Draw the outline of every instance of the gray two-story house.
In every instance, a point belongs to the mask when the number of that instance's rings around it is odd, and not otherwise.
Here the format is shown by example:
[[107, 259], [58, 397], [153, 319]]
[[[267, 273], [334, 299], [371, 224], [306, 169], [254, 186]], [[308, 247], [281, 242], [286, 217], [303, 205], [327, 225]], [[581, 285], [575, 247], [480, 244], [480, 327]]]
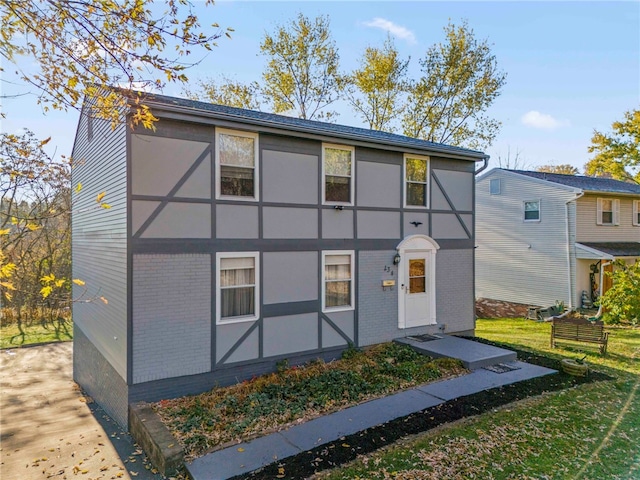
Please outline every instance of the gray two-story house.
[[[126, 426], [129, 403], [195, 393], [273, 370], [277, 361], [287, 358], [292, 364], [319, 357], [336, 358], [347, 345], [364, 346], [422, 333], [472, 333], [474, 329], [474, 172], [478, 161], [487, 160], [483, 153], [386, 133], [154, 95], [144, 98], [159, 119], [155, 131], [121, 125], [112, 130], [110, 123], [92, 117], [87, 107], [81, 116], [75, 140], [73, 182], [84, 187], [74, 194], [73, 231], [73, 275], [107, 300], [74, 303], [74, 379], [115, 419]], [[103, 190], [111, 209], [95, 209], [95, 196]], [[84, 287], [75, 286], [77, 298]]]

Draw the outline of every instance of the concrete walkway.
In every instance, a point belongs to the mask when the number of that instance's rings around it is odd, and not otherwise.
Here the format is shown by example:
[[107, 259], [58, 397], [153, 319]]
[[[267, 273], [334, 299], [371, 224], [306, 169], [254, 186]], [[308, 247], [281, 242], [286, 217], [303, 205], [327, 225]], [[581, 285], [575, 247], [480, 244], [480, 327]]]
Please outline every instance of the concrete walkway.
[[337, 440], [343, 437], [437, 405], [449, 400], [497, 387], [558, 372], [551, 369], [516, 361], [509, 364], [514, 370], [498, 373], [484, 369], [477, 369], [464, 376], [425, 385], [339, 411], [281, 431], [205, 455], [186, 465], [187, 469], [194, 480], [223, 480], [250, 472], [280, 460]]
[[72, 378], [72, 342], [66, 342], [30, 347], [0, 350], [0, 443], [0, 479], [5, 480], [56, 479], [80, 479], [161, 480], [163, 476], [151, 474], [146, 458], [127, 433], [89, 398], [84, 396]]

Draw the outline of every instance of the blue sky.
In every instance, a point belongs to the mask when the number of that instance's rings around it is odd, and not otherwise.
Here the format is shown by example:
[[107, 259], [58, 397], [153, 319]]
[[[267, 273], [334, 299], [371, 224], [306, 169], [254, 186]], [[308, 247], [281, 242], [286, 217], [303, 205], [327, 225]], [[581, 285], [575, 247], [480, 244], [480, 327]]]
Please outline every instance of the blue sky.
[[[499, 157], [505, 159], [510, 149], [512, 159], [517, 151], [525, 167], [534, 168], [539, 165], [568, 163], [581, 169], [589, 158], [587, 149], [594, 129], [609, 131], [612, 122], [622, 118], [623, 112], [640, 106], [640, 2], [504, 2], [425, 2], [359, 2], [315, 2], [223, 1], [208, 9], [196, 1], [196, 11], [203, 24], [217, 23], [235, 30], [231, 39], [220, 39], [217, 48], [206, 56], [197, 67], [188, 72], [191, 79], [217, 77], [220, 73], [241, 81], [259, 80], [266, 59], [258, 55], [260, 42], [264, 34], [295, 17], [299, 11], [310, 17], [329, 15], [334, 39], [339, 50], [342, 70], [347, 71], [355, 67], [362, 51], [369, 45], [381, 45], [390, 32], [402, 55], [411, 57], [410, 75], [416, 77], [420, 74], [418, 61], [432, 44], [445, 40], [443, 30], [450, 20], [457, 25], [466, 19], [478, 39], [487, 39], [497, 59], [499, 68], [507, 73], [507, 82], [500, 96], [488, 113], [502, 122], [502, 128], [495, 142], [486, 152], [492, 156], [491, 165], [497, 166]], [[44, 115], [33, 94], [3, 100], [2, 110], [8, 115], [2, 125], [2, 131], [15, 132], [22, 127], [30, 127], [41, 139], [52, 135], [51, 148], [58, 154], [70, 154], [78, 118], [77, 112], [50, 112]], [[29, 87], [17, 85], [11, 75], [12, 66], [5, 61], [2, 87], [4, 95], [29, 92]], [[337, 123], [361, 125], [346, 107], [337, 107], [341, 113]], [[181, 88], [171, 85], [162, 93], [179, 96]]]

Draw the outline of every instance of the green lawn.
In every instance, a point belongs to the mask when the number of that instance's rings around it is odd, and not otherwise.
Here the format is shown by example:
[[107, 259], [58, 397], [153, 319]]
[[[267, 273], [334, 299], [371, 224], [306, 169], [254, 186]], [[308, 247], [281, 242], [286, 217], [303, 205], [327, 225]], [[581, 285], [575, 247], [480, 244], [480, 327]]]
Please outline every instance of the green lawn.
[[25, 346], [35, 344], [68, 341], [73, 339], [73, 326], [71, 320], [62, 320], [60, 321], [50, 322], [23, 327], [24, 336], [15, 324], [0, 327], [0, 347], [1, 349]]
[[583, 384], [577, 387], [532, 398], [407, 439], [380, 451], [361, 457], [350, 465], [318, 476], [323, 479], [481, 479], [639, 479], [640, 472], [640, 328], [610, 328], [609, 354], [603, 359], [592, 346], [566, 343], [555, 349], [549, 347], [550, 325], [519, 319], [478, 320], [477, 335], [496, 342], [559, 357], [581, 357], [587, 354], [587, 360], [593, 367], [615, 377], [610, 381]]

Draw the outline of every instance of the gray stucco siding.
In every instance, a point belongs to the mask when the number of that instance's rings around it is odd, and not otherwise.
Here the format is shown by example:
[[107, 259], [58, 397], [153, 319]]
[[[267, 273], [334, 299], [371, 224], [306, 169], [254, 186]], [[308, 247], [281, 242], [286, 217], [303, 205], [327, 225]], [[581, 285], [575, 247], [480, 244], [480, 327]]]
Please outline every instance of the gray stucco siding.
[[[472, 173], [461, 172], [436, 169], [432, 169], [432, 174], [437, 180], [453, 205], [453, 210], [464, 211], [469, 211], [473, 210], [473, 193], [474, 177]], [[431, 208], [442, 208], [435, 205]], [[446, 209], [450, 208], [447, 204]]]
[[[422, 211], [414, 210], [405, 210], [403, 217], [403, 231], [405, 236], [420, 234], [431, 236], [431, 232], [429, 226], [429, 214]], [[411, 222], [416, 222], [420, 224], [416, 225]]]
[[290, 302], [298, 302], [318, 299], [318, 257], [317, 252], [264, 252], [263, 257], [263, 303], [272, 304]]
[[[460, 219], [454, 214], [438, 213], [431, 214], [432, 232], [432, 237], [437, 240], [440, 239], [468, 239], [469, 237], [462, 224], [466, 226], [470, 234], [472, 225], [466, 225], [465, 219], [462, 215]], [[468, 214], [466, 220], [470, 222], [471, 216]], [[463, 223], [459, 221], [462, 220]]]
[[195, 203], [175, 202], [168, 202], [148, 226], [141, 234], [141, 238], [211, 238], [211, 205]]
[[350, 239], [354, 237], [354, 211], [350, 209], [340, 210], [326, 208], [322, 210], [322, 237], [326, 239], [338, 239], [342, 238], [346, 239]]
[[264, 340], [263, 352], [265, 357], [281, 355], [318, 349], [318, 313], [307, 313], [309, 314], [292, 315], [288, 316], [267, 318], [263, 320], [264, 330], [263, 336]]
[[279, 239], [288, 238], [318, 238], [318, 210], [310, 208], [293, 208], [271, 207], [263, 207], [262, 211], [263, 215], [263, 238]]
[[[350, 342], [356, 344], [355, 331], [355, 311], [343, 311], [341, 312], [328, 312], [323, 314], [322, 323], [322, 348], [328, 348], [338, 346], [345, 346]], [[328, 323], [327, 319], [331, 320]], [[344, 336], [348, 337], [345, 340]], [[335, 325], [334, 327], [331, 323]]]
[[297, 154], [314, 156], [320, 158], [322, 153], [321, 148], [322, 141], [314, 140], [287, 135], [278, 135], [260, 132], [260, 149]]
[[[194, 163], [209, 147], [209, 143], [172, 138], [168, 138], [145, 135], [131, 135], [131, 186], [132, 194], [139, 195], [166, 196], [186, 173]], [[200, 198], [211, 198], [211, 182], [209, 181], [211, 173], [211, 155], [207, 155], [206, 159], [201, 163], [198, 175], [190, 174], [190, 185], [186, 187], [185, 192], [191, 191], [189, 196]], [[202, 177], [203, 173], [209, 173], [203, 181]]]
[[[247, 333], [249, 329], [253, 327], [256, 322], [252, 321], [253, 322], [240, 322], [215, 325], [216, 355], [216, 363], [220, 362], [230, 351], [243, 336]], [[247, 347], [246, 359], [254, 358], [258, 358], [258, 349], [251, 346], [248, 342]], [[241, 344], [238, 348], [242, 347]], [[256, 332], [258, 331], [256, 327]]]
[[262, 149], [262, 197], [265, 202], [301, 204], [317, 204], [318, 198], [318, 156], [268, 150]]
[[399, 165], [358, 161], [357, 166], [356, 182], [357, 204], [360, 207], [375, 207], [400, 208], [401, 204], [401, 193], [400, 184], [397, 180], [402, 176], [402, 170]]
[[259, 238], [259, 210], [257, 206], [251, 205], [227, 205], [219, 203], [216, 207], [216, 238], [232, 239]]
[[401, 234], [400, 231], [400, 212], [388, 211], [359, 211], [357, 214], [357, 234], [358, 238], [371, 239], [399, 239]]
[[[253, 360], [258, 358], [260, 354], [260, 333], [259, 328], [252, 330], [247, 337], [237, 348], [224, 362], [225, 364]], [[217, 336], [221, 334], [217, 332]]]

